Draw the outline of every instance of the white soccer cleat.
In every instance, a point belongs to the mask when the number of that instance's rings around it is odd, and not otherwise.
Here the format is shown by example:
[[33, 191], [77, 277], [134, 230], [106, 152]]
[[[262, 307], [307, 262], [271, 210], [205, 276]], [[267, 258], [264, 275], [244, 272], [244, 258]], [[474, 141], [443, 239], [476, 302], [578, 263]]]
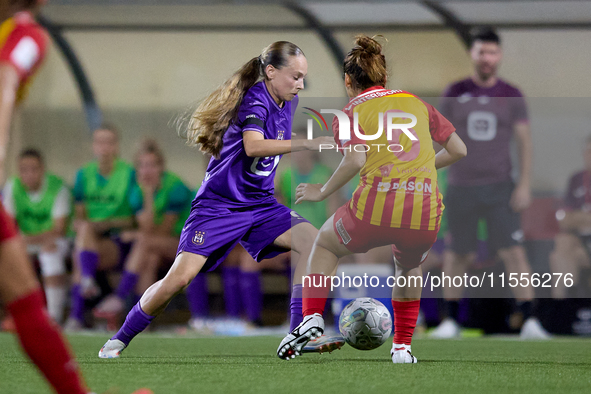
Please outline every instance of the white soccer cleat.
[[331, 336], [323, 335], [318, 338], [311, 340], [302, 349], [302, 353], [309, 353], [316, 352], [321, 354], [325, 352], [332, 353], [333, 350], [339, 350], [345, 343], [345, 339], [341, 336]]
[[394, 364], [400, 363], [404, 364], [405, 363], [417, 363], [417, 358], [411, 354], [411, 346], [403, 344], [393, 344], [390, 354]]
[[119, 358], [121, 353], [127, 346], [121, 341], [116, 339], [115, 340], [109, 339], [101, 349], [98, 354], [99, 358], [105, 358], [103, 359], [114, 358]]
[[431, 338], [444, 339], [448, 339], [459, 338], [461, 334], [461, 328], [459, 324], [455, 320], [451, 318], [444, 319], [430, 335]]
[[546, 340], [551, 338], [551, 334], [548, 333], [543, 327], [537, 318], [533, 317], [529, 317], [524, 323], [521, 329], [520, 335], [520, 339], [529, 339]]
[[320, 338], [324, 332], [324, 321], [322, 315], [315, 313], [315, 314], [304, 317], [303, 321], [290, 333], [282, 340], [277, 351], [277, 354], [279, 358], [287, 360], [301, 355], [303, 347], [312, 339]]

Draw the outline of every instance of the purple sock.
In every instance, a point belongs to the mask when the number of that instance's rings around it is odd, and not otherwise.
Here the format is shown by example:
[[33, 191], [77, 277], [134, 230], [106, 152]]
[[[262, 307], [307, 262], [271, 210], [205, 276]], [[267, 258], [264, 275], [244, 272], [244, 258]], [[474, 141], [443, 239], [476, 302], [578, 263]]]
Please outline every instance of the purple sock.
[[231, 317], [240, 317], [242, 306], [241, 302], [240, 285], [239, 281], [240, 271], [239, 267], [224, 267], [222, 273], [226, 314]]
[[70, 317], [80, 322], [84, 322], [84, 311], [85, 301], [80, 293], [80, 285], [77, 284], [72, 286], [71, 293], [71, 298]]
[[302, 284], [297, 284], [293, 285], [290, 304], [291, 317], [290, 318], [290, 332], [294, 330], [303, 320], [302, 301]]
[[98, 260], [98, 253], [91, 251], [83, 250], [79, 252], [79, 260], [81, 267], [82, 275], [88, 277], [94, 278], [95, 276], [99, 261]]
[[244, 303], [247, 316], [250, 322], [257, 322], [261, 320], [262, 304], [262, 296], [260, 276], [260, 272], [247, 272], [241, 271], [240, 286], [242, 299]]
[[192, 317], [205, 317], [209, 315], [208, 300], [208, 295], [207, 276], [203, 273], [199, 273], [193, 280], [186, 289], [186, 297], [188, 301]]
[[127, 346], [134, 337], [145, 329], [150, 323], [154, 318], [154, 317], [146, 314], [141, 308], [139, 301], [132, 309], [127, 316], [123, 325], [116, 335], [111, 338], [112, 340], [117, 339], [123, 342]]
[[117, 296], [123, 300], [126, 300], [129, 295], [134, 289], [137, 283], [139, 276], [138, 274], [132, 273], [128, 271], [124, 270], [121, 278], [120, 282], [116, 291]]

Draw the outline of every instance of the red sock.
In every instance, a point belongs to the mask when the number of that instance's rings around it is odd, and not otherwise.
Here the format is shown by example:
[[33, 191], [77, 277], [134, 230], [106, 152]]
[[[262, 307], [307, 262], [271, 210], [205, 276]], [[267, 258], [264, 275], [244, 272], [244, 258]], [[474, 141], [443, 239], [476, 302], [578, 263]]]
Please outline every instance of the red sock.
[[330, 277], [322, 274], [310, 274], [305, 279], [302, 288], [302, 308], [304, 317], [316, 313], [323, 314], [329, 292]]
[[412, 338], [419, 312], [420, 300], [402, 302], [392, 300], [392, 302], [394, 313], [394, 328], [395, 330], [393, 343], [400, 344], [411, 345]]
[[69, 351], [56, 325], [50, 319], [43, 305], [43, 297], [41, 289], [32, 292], [25, 296], [14, 301], [7, 305], [7, 309], [13, 318], [20, 341], [23, 348], [30, 358], [42, 372], [58, 394], [85, 394], [90, 390], [86, 389], [79, 372], [78, 366]]

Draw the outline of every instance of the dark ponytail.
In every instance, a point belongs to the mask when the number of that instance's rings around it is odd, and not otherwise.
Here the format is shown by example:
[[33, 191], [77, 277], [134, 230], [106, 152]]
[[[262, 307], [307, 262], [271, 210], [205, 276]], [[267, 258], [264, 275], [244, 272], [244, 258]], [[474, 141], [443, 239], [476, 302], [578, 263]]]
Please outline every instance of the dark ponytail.
[[385, 87], [387, 79], [387, 73], [385, 57], [382, 53], [382, 46], [375, 39], [362, 35], [358, 35], [355, 39], [356, 46], [348, 53], [344, 61], [343, 69], [345, 74], [349, 75], [352, 80], [353, 88], [359, 90], [364, 90], [373, 86], [380, 86]]

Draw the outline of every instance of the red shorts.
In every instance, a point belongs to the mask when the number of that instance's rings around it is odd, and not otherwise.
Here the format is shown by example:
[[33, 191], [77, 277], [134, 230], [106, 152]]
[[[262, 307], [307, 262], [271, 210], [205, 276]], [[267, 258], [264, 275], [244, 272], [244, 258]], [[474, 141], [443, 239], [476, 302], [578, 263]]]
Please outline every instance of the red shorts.
[[7, 240], [17, 235], [18, 233], [15, 222], [8, 214], [0, 202], [0, 244]]
[[419, 266], [426, 258], [432, 246], [437, 239], [438, 230], [420, 230], [386, 227], [375, 225], [359, 220], [353, 213], [348, 202], [335, 212], [333, 225], [340, 242], [350, 251], [354, 253], [364, 253], [374, 248], [387, 245], [392, 245], [392, 252], [397, 261], [406, 268], [414, 268]]

